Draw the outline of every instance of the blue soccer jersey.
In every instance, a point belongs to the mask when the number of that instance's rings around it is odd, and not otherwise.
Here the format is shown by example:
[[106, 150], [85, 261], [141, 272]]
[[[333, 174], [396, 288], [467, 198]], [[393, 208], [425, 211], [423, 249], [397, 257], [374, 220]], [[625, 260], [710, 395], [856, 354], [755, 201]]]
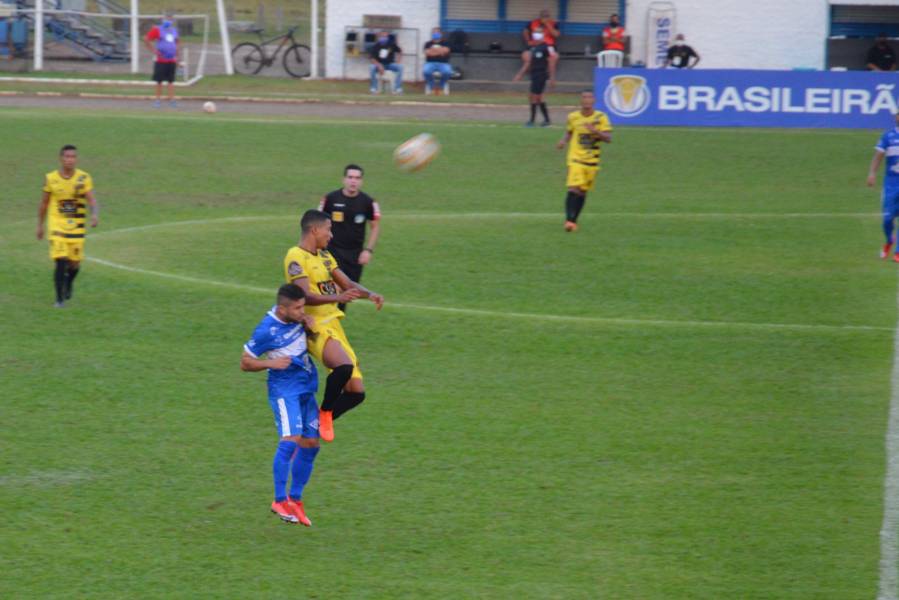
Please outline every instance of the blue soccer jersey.
[[875, 147], [878, 152], [884, 153], [885, 157], [885, 169], [884, 186], [894, 188], [899, 187], [899, 127], [887, 131], [883, 134]]
[[318, 388], [317, 371], [308, 353], [306, 333], [302, 324], [284, 322], [277, 317], [273, 308], [255, 329], [250, 339], [244, 346], [244, 350], [254, 358], [258, 358], [265, 354], [269, 358], [288, 356], [292, 359], [290, 366], [282, 370], [268, 369], [269, 389], [288, 387], [298, 394], [314, 394]]

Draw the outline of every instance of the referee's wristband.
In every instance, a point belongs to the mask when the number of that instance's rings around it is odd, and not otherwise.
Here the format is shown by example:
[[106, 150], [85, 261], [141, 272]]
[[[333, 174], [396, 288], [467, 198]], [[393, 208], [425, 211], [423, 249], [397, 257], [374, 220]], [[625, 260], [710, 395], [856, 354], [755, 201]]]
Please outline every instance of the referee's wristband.
[[373, 253], [373, 249], [369, 247], [367, 247], [362, 250], [371, 253]]

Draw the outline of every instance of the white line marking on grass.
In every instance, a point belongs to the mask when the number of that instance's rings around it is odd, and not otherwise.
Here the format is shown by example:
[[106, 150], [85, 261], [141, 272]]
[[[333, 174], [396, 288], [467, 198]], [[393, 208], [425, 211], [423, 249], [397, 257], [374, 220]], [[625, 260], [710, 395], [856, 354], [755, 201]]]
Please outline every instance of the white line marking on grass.
[[[478, 316], [557, 322], [565, 322], [602, 325], [626, 325], [649, 326], [753, 328], [759, 329], [782, 330], [830, 331], [895, 331], [892, 327], [852, 325], [801, 324], [743, 322], [614, 318], [576, 316], [498, 311], [406, 303], [391, 303], [385, 304], [385, 307], [393, 308]], [[182, 275], [133, 267], [94, 257], [86, 257], [85, 260], [116, 269], [189, 283], [207, 285], [270, 295], [275, 294], [273, 289]]]
[[[899, 589], [897, 578], [897, 568], [899, 568], [899, 325], [897, 325], [894, 335], [894, 355], [891, 382], [891, 396], [885, 444], [886, 456], [886, 468], [884, 482], [884, 511], [882, 525], [880, 532], [881, 550], [878, 600], [896, 600]], [[897, 304], [899, 304], [899, 295], [897, 295]]]

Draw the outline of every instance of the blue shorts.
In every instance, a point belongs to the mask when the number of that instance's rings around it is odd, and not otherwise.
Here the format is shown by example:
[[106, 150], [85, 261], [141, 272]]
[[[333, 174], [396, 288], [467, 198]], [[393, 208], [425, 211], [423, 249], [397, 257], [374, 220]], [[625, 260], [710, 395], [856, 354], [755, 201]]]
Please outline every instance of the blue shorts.
[[269, 392], [269, 398], [274, 417], [275, 423], [281, 437], [300, 435], [305, 438], [319, 438], [319, 410], [314, 393], [298, 393], [288, 388], [271, 388]]
[[895, 218], [899, 217], [899, 186], [884, 186], [882, 194], [882, 210], [884, 218]]

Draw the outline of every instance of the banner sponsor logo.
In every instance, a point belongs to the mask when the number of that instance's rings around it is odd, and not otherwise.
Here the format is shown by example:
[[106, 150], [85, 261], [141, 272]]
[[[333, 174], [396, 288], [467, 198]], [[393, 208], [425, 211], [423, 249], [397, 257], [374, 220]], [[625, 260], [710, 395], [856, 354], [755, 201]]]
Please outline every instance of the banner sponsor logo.
[[603, 95], [606, 105], [613, 114], [626, 117], [635, 116], [646, 110], [650, 106], [651, 97], [644, 77], [629, 75], [611, 77]]

